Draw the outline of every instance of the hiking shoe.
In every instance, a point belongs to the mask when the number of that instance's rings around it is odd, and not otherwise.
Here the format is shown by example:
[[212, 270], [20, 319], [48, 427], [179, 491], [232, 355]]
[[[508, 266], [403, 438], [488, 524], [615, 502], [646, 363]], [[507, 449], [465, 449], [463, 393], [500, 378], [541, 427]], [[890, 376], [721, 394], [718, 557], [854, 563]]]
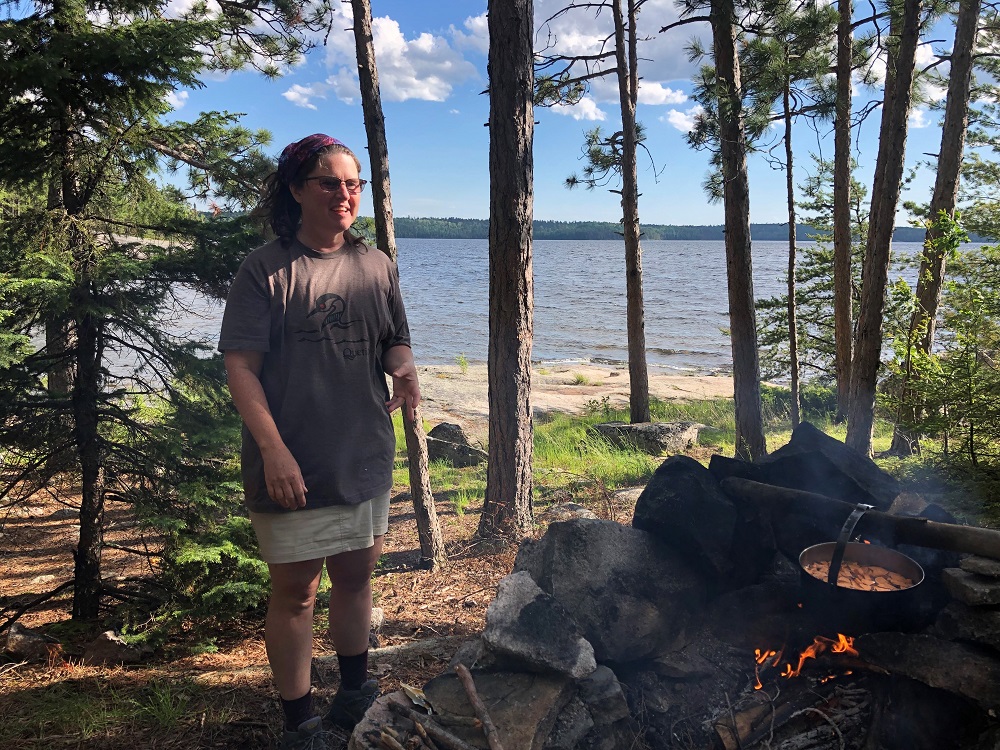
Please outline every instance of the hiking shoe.
[[328, 722], [350, 732], [361, 721], [368, 709], [380, 695], [377, 680], [369, 679], [358, 690], [351, 690], [339, 689], [335, 695], [326, 718]]
[[322, 717], [315, 716], [300, 724], [296, 731], [283, 730], [282, 740], [279, 746], [281, 750], [330, 750], [330, 746], [327, 741], [330, 737], [329, 733], [324, 730]]

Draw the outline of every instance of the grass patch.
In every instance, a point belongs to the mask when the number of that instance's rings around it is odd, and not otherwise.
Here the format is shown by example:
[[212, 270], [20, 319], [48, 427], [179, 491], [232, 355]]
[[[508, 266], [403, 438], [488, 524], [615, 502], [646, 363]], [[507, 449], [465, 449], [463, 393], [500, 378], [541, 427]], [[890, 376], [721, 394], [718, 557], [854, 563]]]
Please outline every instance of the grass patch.
[[[621, 488], [646, 485], [661, 460], [638, 451], [614, 447], [589, 430], [595, 423], [616, 421], [629, 422], [628, 408], [615, 408], [607, 397], [588, 401], [585, 415], [555, 413], [536, 418], [534, 426], [533, 470], [536, 495], [542, 499], [556, 490], [567, 489], [576, 497], [600, 497]], [[960, 457], [944, 455], [940, 444], [927, 440], [922, 442], [924, 456], [904, 459], [882, 455], [891, 446], [893, 423], [879, 417], [875, 422], [872, 442], [878, 465], [899, 479], [909, 491], [919, 492], [952, 513], [962, 522], [1000, 528], [1000, 471], [971, 467]], [[661, 400], [653, 398], [650, 403], [652, 421], [689, 421], [704, 425], [699, 434], [699, 451], [691, 454], [705, 462], [709, 454], [735, 455], [735, 409], [732, 399]], [[441, 461], [429, 464], [431, 485], [439, 502], [449, 504], [457, 516], [482, 504], [486, 486], [486, 465], [459, 469]], [[767, 449], [772, 452], [787, 444], [791, 437], [790, 394], [787, 388], [766, 386], [761, 390]], [[801, 418], [840, 441], [846, 440], [846, 425], [833, 423], [834, 390], [810, 386], [802, 391]], [[397, 456], [393, 482], [398, 486], [409, 485], [404, 434], [400, 414], [394, 414], [397, 442]]]
[[74, 740], [95, 742], [114, 736], [126, 736], [140, 730], [151, 730], [161, 733], [179, 733], [193, 717], [204, 710], [203, 688], [188, 680], [155, 680], [138, 688], [133, 685], [114, 686], [97, 679], [82, 681], [73, 679], [48, 685], [43, 689], [10, 694], [5, 709], [5, 721], [0, 724], [0, 747], [21, 747], [21, 743], [64, 736], [67, 730], [72, 731]]

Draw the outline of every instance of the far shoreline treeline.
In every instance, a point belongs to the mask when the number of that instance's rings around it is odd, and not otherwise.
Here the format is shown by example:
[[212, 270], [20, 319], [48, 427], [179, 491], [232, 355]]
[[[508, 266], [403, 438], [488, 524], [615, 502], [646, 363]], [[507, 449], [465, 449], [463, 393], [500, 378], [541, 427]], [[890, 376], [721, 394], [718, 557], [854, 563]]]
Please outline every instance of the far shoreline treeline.
[[[489, 239], [489, 223], [487, 219], [394, 217], [395, 235], [400, 238], [458, 239]], [[612, 222], [535, 220], [532, 233], [535, 240], [616, 240], [621, 238], [620, 225]], [[647, 240], [697, 240], [720, 241], [724, 238], [723, 225], [672, 225], [642, 224], [643, 238]], [[782, 241], [788, 238], [787, 224], [761, 224], [751, 224], [751, 238], [761, 241]], [[925, 229], [917, 227], [897, 227], [892, 238], [899, 242], [923, 242]], [[796, 234], [799, 241], [813, 240], [817, 233], [815, 228], [799, 223]], [[975, 237], [971, 241], [984, 241]]]

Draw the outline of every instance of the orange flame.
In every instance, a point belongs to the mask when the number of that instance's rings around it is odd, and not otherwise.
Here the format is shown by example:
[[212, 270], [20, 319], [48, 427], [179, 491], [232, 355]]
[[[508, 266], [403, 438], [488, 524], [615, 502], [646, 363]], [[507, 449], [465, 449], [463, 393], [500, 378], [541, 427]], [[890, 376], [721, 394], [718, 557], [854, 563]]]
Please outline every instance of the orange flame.
[[[815, 636], [813, 643], [801, 652], [797, 667], [793, 668], [790, 662], [786, 664], [779, 676], [787, 678], [792, 678], [800, 675], [806, 660], [815, 658], [826, 651], [857, 656], [859, 652], [853, 647], [854, 638], [838, 633], [836, 640], [820, 636]], [[784, 651], [764, 650], [757, 648], [755, 652], [755, 690], [763, 687], [759, 674], [759, 667], [771, 659], [771, 666], [778, 666]]]

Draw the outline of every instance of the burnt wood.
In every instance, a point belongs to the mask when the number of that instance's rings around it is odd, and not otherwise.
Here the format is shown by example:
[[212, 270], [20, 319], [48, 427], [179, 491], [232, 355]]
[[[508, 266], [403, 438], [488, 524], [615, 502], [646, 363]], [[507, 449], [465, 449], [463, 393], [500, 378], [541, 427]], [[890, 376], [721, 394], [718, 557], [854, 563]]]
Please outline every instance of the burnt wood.
[[[1000, 560], [1000, 531], [985, 528], [937, 522], [917, 517], [897, 516], [870, 509], [860, 520], [857, 527], [857, 533], [877, 539], [888, 544], [906, 544], [975, 554]], [[819, 517], [832, 525], [840, 526], [854, 509], [855, 505], [819, 494], [778, 487], [748, 480], [730, 477], [720, 483], [724, 493], [737, 503], [754, 503], [785, 514], [806, 513]]]

